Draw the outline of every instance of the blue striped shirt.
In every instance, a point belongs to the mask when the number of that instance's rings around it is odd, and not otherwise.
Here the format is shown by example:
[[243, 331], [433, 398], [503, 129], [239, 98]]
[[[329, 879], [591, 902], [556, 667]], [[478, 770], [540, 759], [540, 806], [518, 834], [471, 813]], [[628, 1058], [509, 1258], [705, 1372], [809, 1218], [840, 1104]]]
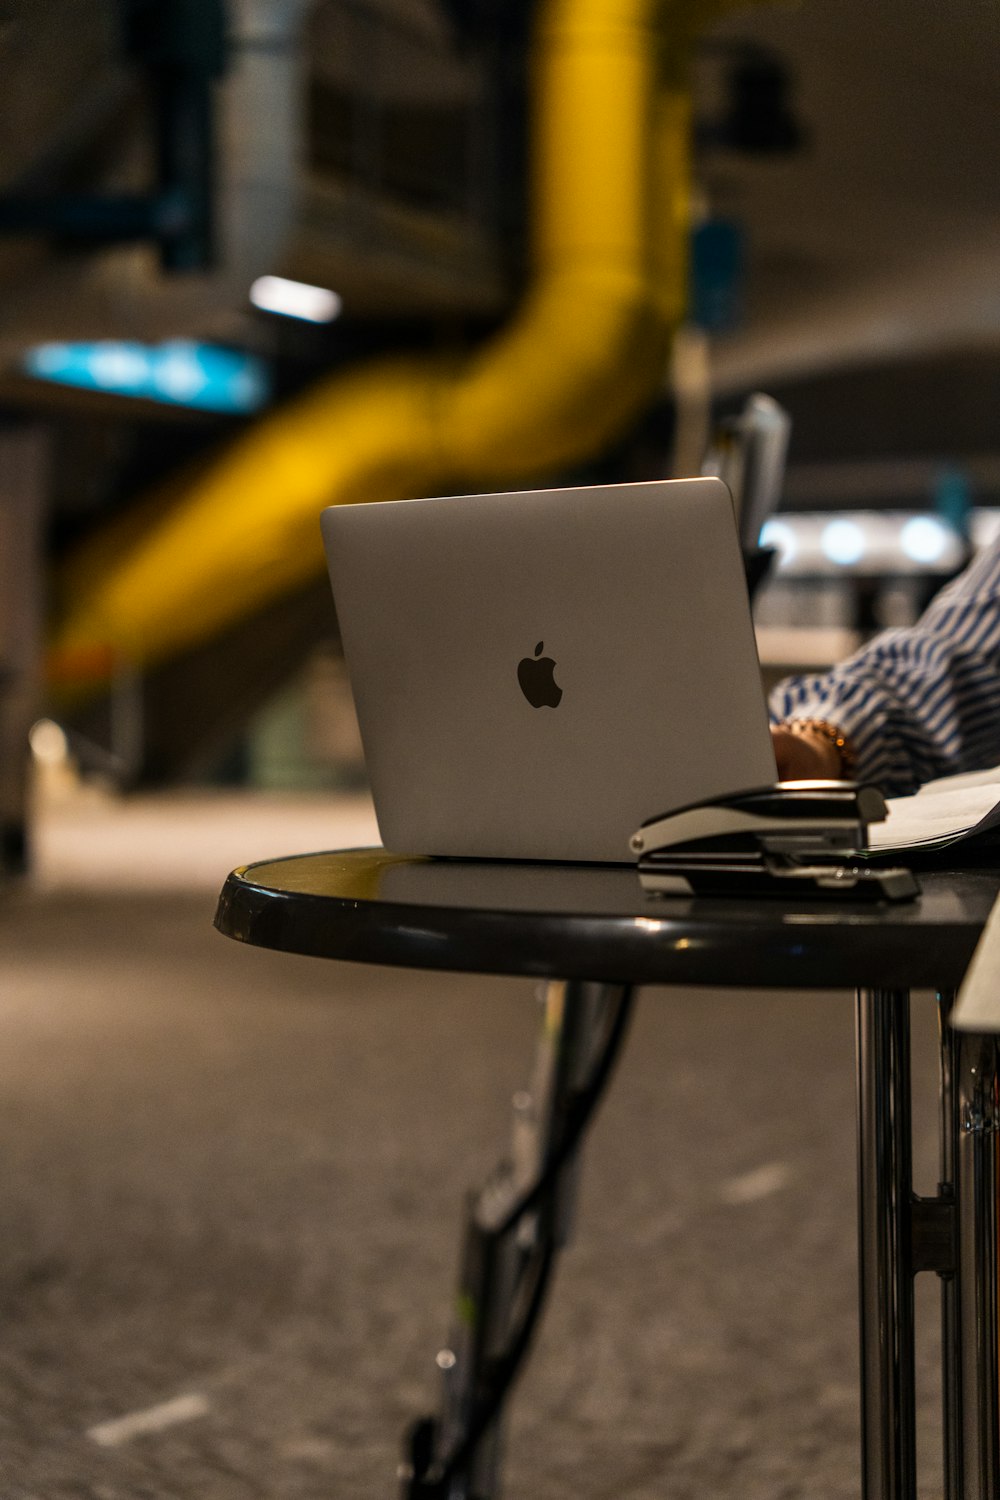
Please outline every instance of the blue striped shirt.
[[939, 776], [1000, 764], [1000, 538], [982, 550], [960, 576], [943, 588], [914, 626], [884, 631], [829, 673], [788, 678], [771, 693], [769, 704], [772, 722], [818, 717], [837, 725], [857, 749], [857, 779], [878, 783], [890, 796], [906, 793]]

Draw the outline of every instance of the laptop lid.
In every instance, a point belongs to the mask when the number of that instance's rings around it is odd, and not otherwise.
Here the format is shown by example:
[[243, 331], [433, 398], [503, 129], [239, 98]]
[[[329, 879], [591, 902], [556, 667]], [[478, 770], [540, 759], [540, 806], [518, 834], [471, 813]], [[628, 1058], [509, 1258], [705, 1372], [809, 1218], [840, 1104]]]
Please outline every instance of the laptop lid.
[[628, 836], [648, 817], [685, 803], [772, 781], [777, 777], [730, 494], [717, 478], [697, 479], [335, 506], [323, 511], [322, 526], [333, 591], [379, 827], [386, 848], [414, 854], [604, 862], [629, 860]]

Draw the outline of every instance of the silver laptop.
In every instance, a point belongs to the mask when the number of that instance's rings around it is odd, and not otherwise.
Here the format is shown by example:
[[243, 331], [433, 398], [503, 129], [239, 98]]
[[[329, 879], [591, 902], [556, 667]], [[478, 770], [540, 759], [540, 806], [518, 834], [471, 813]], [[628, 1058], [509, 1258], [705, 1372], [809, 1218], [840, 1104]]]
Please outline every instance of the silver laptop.
[[386, 848], [405, 853], [536, 860], [628, 862], [628, 838], [644, 819], [685, 803], [774, 781], [776, 773], [730, 493], [719, 479], [697, 479], [335, 506], [323, 511], [322, 526], [333, 592], [380, 832]]

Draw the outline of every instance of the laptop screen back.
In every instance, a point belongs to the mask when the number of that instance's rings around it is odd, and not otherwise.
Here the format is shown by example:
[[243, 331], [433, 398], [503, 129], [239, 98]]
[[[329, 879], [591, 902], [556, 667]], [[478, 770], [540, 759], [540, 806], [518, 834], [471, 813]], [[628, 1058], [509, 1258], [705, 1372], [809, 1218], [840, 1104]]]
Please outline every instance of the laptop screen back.
[[644, 819], [674, 806], [775, 780], [775, 768], [731, 500], [720, 480], [696, 479], [330, 507], [321, 517], [330, 574], [379, 826], [386, 847], [406, 853], [525, 859], [629, 861], [629, 836]]

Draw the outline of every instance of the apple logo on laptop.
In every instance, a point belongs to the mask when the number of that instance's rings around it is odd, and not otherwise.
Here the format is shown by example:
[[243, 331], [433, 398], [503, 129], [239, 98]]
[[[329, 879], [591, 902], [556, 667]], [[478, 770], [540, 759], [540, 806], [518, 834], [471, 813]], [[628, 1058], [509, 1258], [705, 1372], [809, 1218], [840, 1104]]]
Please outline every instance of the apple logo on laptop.
[[555, 683], [554, 672], [556, 664], [553, 658], [540, 656], [545, 642], [539, 641], [535, 649], [534, 657], [525, 657], [519, 662], [517, 670], [518, 681], [526, 699], [535, 708], [546, 706], [554, 708], [558, 706], [562, 696], [562, 688]]

